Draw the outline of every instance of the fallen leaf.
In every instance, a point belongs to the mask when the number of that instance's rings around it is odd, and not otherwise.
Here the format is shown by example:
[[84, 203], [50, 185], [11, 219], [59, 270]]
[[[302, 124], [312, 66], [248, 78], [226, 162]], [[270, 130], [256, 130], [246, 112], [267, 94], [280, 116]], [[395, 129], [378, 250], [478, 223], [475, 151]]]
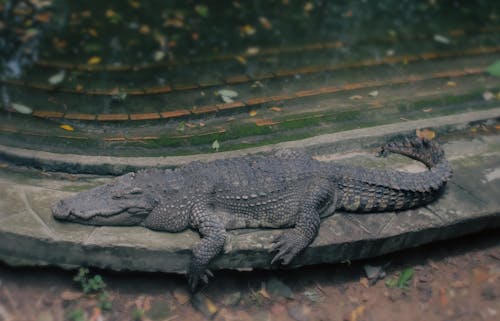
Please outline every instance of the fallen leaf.
[[256, 125], [260, 127], [263, 126], [271, 126], [279, 123], [279, 121], [276, 121], [268, 119], [255, 119], [253, 120]]
[[429, 113], [427, 112], [432, 112], [433, 109], [431, 108], [425, 108], [424, 107], [423, 112]]
[[61, 71], [55, 74], [48, 78], [48, 82], [52, 85], [56, 85], [60, 83], [64, 80], [66, 73], [64, 70], [61, 70]]
[[472, 270], [473, 274], [474, 281], [478, 283], [482, 283], [486, 281], [487, 281], [490, 276], [489, 270], [485, 268], [481, 267], [477, 267], [479, 268], [475, 268]]
[[377, 97], [379, 94], [380, 93], [376, 90], [374, 91], [372, 91], [368, 94], [373, 97]]
[[313, 10], [314, 8], [314, 4], [311, 2], [306, 2], [304, 5], [303, 9], [305, 12], [309, 12]]
[[433, 131], [429, 129], [421, 129], [423, 130], [417, 129], [416, 132], [416, 136], [422, 139], [431, 140], [435, 138], [436, 137], [436, 133]]
[[246, 59], [242, 56], [236, 56], [235, 58], [240, 64], [244, 65], [248, 64], [247, 63]]
[[255, 110], [251, 110], [249, 113], [250, 116], [252, 117], [256, 116], [258, 112]]
[[228, 97], [233, 98], [238, 96], [238, 93], [236, 91], [228, 89], [220, 89], [222, 90], [218, 90], [217, 92], [219, 95]]
[[148, 25], [142, 24], [144, 25], [141, 25], [138, 31], [140, 31], [138, 32], [144, 35], [149, 34], [151, 31], [150, 27]]
[[490, 65], [486, 70], [489, 74], [493, 76], [500, 77], [500, 60], [497, 60], [497, 61]]
[[271, 297], [269, 293], [268, 293], [266, 289], [265, 284], [263, 281], [261, 284], [261, 288], [258, 292], [260, 295], [267, 299], [271, 299]]
[[436, 34], [433, 37], [434, 41], [444, 44], [450, 44], [450, 40], [446, 37], [442, 35]]
[[196, 5], [195, 8], [196, 13], [200, 16], [203, 17], [207, 17], [209, 12], [209, 10], [207, 6], [205, 5]]
[[34, 111], [31, 108], [25, 105], [18, 103], [11, 103], [10, 106], [13, 109], [17, 112], [23, 114], [30, 114]]
[[440, 303], [442, 307], [446, 307], [448, 304], [448, 298], [445, 287], [444, 289], [442, 286], [439, 290]]
[[271, 107], [269, 109], [276, 112], [281, 112], [282, 110], [282, 108], [275, 106]]
[[89, 59], [87, 62], [89, 65], [93, 65], [98, 64], [101, 62], [101, 58], [98, 56], [94, 56], [90, 58]]
[[74, 128], [72, 126], [65, 124], [58, 126], [62, 129], [69, 131], [74, 131]]
[[494, 98], [494, 94], [492, 92], [488, 91], [487, 91], [483, 93], [483, 99], [487, 101], [489, 101], [493, 99]]
[[449, 87], [455, 87], [457, 85], [456, 82], [450, 81], [449, 81], [445, 84]]
[[220, 142], [219, 144], [218, 140], [214, 140], [212, 144], [212, 149], [213, 149], [217, 152], [218, 152], [220, 147]]
[[361, 100], [363, 97], [360, 95], [354, 95], [350, 97], [349, 98], [349, 99], [354, 100]]
[[349, 321], [356, 321], [360, 319], [364, 315], [365, 311], [365, 307], [364, 305], [360, 305], [354, 309], [350, 314]]
[[84, 88], [81, 84], [77, 84], [75, 88], [75, 91], [78, 92], [82, 92]]
[[248, 24], [246, 24], [240, 28], [240, 31], [243, 36], [250, 36], [255, 34], [256, 32], [256, 28]]
[[369, 288], [369, 282], [368, 278], [364, 277], [361, 277], [359, 281], [359, 283], [365, 287], [365, 288]]
[[63, 291], [60, 296], [63, 301], [72, 301], [77, 300], [83, 296], [83, 294], [82, 292], [68, 291]]
[[273, 27], [269, 20], [265, 17], [259, 17], [259, 21], [261, 25], [264, 29], [271, 30]]
[[246, 51], [246, 54], [250, 56], [252, 56], [256, 55], [260, 52], [260, 48], [258, 47], [248, 47]]
[[233, 103], [234, 101], [231, 97], [225, 96], [221, 96], [221, 100], [222, 99], [224, 103]]

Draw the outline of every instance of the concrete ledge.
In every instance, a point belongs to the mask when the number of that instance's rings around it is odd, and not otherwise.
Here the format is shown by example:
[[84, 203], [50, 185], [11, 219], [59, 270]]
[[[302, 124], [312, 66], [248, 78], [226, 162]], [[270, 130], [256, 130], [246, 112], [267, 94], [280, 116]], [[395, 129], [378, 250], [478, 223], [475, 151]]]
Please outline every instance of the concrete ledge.
[[102, 156], [70, 154], [62, 154], [17, 148], [8, 146], [0, 145], [0, 158], [16, 164], [29, 166], [50, 171], [61, 171], [75, 173], [112, 174], [117, 175], [142, 168], [155, 167], [173, 167], [197, 160], [206, 161], [269, 151], [274, 148], [303, 148], [312, 154], [343, 151], [347, 149], [370, 147], [390, 139], [395, 136], [413, 134], [416, 128], [437, 128], [441, 131], [445, 131], [463, 127], [472, 122], [496, 118], [500, 117], [500, 108], [488, 109], [490, 110], [477, 111], [453, 115], [412, 121], [408, 121], [317, 136], [301, 140], [285, 142], [274, 145], [224, 152], [183, 156], [145, 157], [124, 157]]
[[[0, 169], [0, 189], [5, 192], [0, 195], [0, 259], [12, 265], [54, 265], [64, 267], [89, 266], [119, 270], [159, 271], [181, 273], [185, 272], [190, 256], [192, 246], [199, 240], [198, 235], [192, 231], [177, 233], [156, 232], [140, 227], [93, 227], [55, 221], [51, 216], [50, 207], [56, 200], [71, 194], [68, 190], [78, 190], [103, 183], [103, 179], [90, 179], [82, 182], [54, 180], [47, 178], [24, 177]], [[454, 176], [442, 198], [430, 205], [419, 209], [397, 213], [359, 214], [339, 213], [322, 221], [318, 237], [308, 249], [293, 262], [293, 266], [335, 262], [370, 257], [434, 241], [458, 236], [500, 226], [500, 135], [491, 135], [472, 140], [452, 140], [444, 146], [454, 169]], [[271, 240], [282, 230], [239, 230], [231, 232], [224, 254], [213, 262], [212, 269], [234, 269], [245, 270], [257, 268], [278, 268], [269, 264], [272, 255], [268, 252]], [[340, 161], [371, 166], [387, 166], [416, 171], [419, 167], [402, 157], [392, 156], [387, 159], [376, 158], [371, 155], [360, 153], [340, 156]], [[331, 159], [332, 155], [323, 155], [318, 158]]]

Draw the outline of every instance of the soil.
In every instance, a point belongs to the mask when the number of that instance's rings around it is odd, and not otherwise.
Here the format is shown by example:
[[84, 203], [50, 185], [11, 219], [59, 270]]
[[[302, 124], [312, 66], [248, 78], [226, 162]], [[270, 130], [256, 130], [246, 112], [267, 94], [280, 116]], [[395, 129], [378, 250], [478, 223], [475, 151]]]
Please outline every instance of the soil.
[[[96, 294], [84, 294], [81, 284], [72, 280], [78, 272], [51, 268], [23, 268], [0, 265], [0, 321], [58, 321], [167, 320], [276, 320], [280, 321], [337, 320], [357, 321], [370, 320], [468, 320], [500, 320], [500, 245], [499, 230], [491, 230], [479, 234], [442, 242], [367, 260], [330, 265], [322, 265], [290, 270], [241, 272], [229, 271], [215, 271], [215, 276], [198, 294], [192, 295], [188, 292], [186, 278], [178, 275], [151, 273], [121, 273], [99, 270], [90, 270], [90, 277], [100, 276], [106, 284], [105, 289], [98, 289]], [[365, 271], [367, 265], [384, 268], [386, 274], [385, 278], [378, 280], [367, 278]], [[108, 298], [101, 296], [105, 290]]]

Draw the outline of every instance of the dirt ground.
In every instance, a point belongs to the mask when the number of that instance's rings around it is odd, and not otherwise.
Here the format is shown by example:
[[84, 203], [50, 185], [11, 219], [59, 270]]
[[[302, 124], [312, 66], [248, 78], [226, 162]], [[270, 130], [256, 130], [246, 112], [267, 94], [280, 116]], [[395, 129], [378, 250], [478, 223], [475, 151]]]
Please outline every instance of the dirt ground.
[[[334, 265], [323, 265], [292, 270], [241, 272], [227, 271], [216, 271], [215, 276], [207, 286], [194, 296], [189, 294], [184, 276], [150, 273], [120, 273], [91, 269], [86, 285], [98, 287], [94, 294], [83, 294], [84, 283], [73, 280], [78, 271], [68, 271], [52, 268], [16, 268], [0, 265], [0, 321], [52, 321], [171, 320], [273, 320], [283, 321], [332, 320], [360, 321], [367, 320], [468, 320], [500, 320], [500, 230], [493, 230], [479, 234], [442, 242], [377, 258], [355, 262], [346, 262]], [[367, 265], [384, 268], [386, 275], [384, 279], [368, 279], [365, 271]], [[106, 285], [98, 281], [99, 275]]]

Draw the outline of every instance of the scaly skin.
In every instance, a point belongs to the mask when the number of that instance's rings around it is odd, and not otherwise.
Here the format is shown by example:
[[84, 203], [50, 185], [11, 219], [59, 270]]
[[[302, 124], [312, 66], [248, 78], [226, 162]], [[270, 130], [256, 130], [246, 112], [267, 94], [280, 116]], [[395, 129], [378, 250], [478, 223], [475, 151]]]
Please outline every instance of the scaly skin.
[[194, 248], [189, 270], [189, 285], [194, 289], [200, 279], [206, 282], [210, 273], [207, 268], [212, 259], [222, 251], [229, 229], [250, 228], [289, 228], [275, 240], [272, 249], [277, 252], [271, 263], [280, 261], [286, 265], [315, 239], [321, 218], [332, 214], [337, 210], [356, 212], [370, 212], [406, 209], [427, 204], [439, 196], [451, 174], [451, 169], [441, 148], [435, 143], [418, 139], [387, 145], [382, 152], [394, 152], [403, 154], [421, 161], [431, 170], [420, 173], [406, 173], [390, 170], [371, 169], [316, 161], [302, 153], [293, 151], [278, 151], [268, 156], [249, 156], [205, 163], [195, 162], [174, 170], [146, 170], [121, 176], [109, 184], [95, 188], [59, 202], [53, 209], [54, 216], [58, 219], [93, 225], [140, 225], [154, 230], [177, 232], [189, 228], [198, 230], [202, 239]]

